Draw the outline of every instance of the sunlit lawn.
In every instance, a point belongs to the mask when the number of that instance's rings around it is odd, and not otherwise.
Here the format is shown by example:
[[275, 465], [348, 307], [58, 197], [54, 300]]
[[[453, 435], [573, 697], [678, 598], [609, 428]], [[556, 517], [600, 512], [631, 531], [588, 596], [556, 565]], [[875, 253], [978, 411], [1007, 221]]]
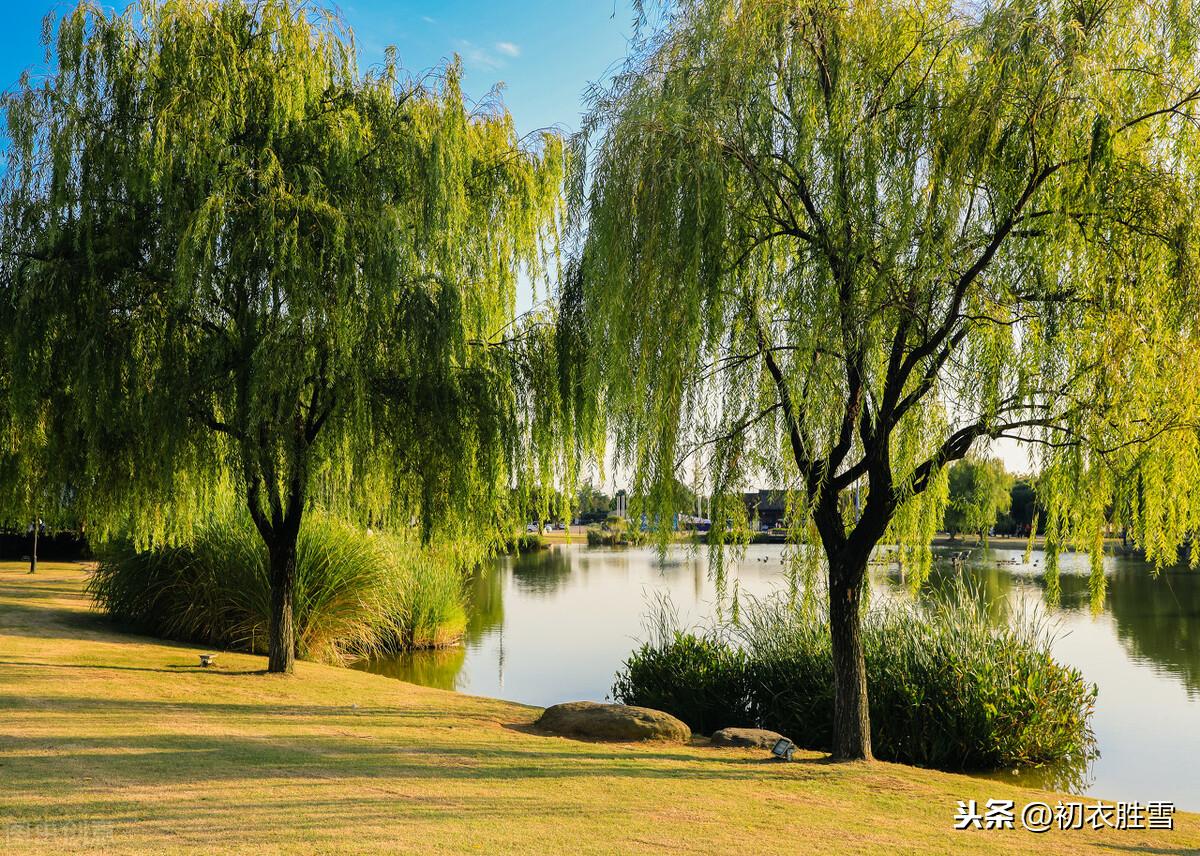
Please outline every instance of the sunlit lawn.
[[428, 689], [361, 672], [302, 663], [292, 679], [263, 675], [263, 658], [222, 653], [216, 669], [200, 669], [195, 648], [119, 634], [90, 613], [81, 592], [86, 570], [80, 566], [44, 564], [30, 577], [22, 564], [0, 564], [0, 839], [7, 853], [76, 851], [613, 853], [670, 852], [759, 854], [764, 853], [1120, 852], [1183, 853], [1200, 850], [1200, 817], [1177, 814], [1175, 832], [953, 832], [952, 819], [957, 799], [1014, 798], [1019, 805], [1048, 795], [969, 778], [886, 764], [830, 765], [812, 753], [791, 764], [765, 762], [760, 752], [689, 746], [593, 744], [537, 735], [527, 728], [539, 712], [526, 706]]

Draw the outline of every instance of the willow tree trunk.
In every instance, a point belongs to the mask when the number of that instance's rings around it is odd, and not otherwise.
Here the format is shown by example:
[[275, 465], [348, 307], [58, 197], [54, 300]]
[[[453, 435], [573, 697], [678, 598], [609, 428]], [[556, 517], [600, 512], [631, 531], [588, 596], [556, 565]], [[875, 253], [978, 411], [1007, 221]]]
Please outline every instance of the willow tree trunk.
[[35, 519], [32, 529], [32, 543], [30, 561], [30, 568], [28, 572], [30, 574], [36, 573], [37, 567], [37, 555], [39, 532], [39, 521]]
[[861, 607], [867, 560], [856, 551], [851, 554], [829, 554], [829, 569], [830, 625], [834, 687], [834, 706], [832, 755], [836, 759], [847, 760], [872, 759], [868, 694], [864, 651], [862, 641]]
[[295, 658], [294, 597], [297, 568], [297, 532], [288, 527], [289, 531], [279, 534], [268, 544], [270, 583], [270, 617], [268, 641], [268, 672], [287, 674], [293, 673]]

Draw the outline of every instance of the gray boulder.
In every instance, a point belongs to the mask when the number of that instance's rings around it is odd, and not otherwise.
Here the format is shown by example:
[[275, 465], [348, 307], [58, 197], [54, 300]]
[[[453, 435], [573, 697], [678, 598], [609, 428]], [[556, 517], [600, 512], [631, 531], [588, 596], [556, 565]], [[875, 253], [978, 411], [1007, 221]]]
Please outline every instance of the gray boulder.
[[688, 742], [691, 736], [690, 728], [678, 719], [664, 712], [642, 707], [590, 702], [569, 702], [548, 707], [534, 725], [538, 728], [557, 735], [587, 739], [625, 742], [646, 741]]
[[770, 730], [751, 728], [728, 727], [715, 732], [711, 737], [711, 744], [715, 746], [732, 747], [759, 748], [770, 749], [781, 739], [782, 735]]

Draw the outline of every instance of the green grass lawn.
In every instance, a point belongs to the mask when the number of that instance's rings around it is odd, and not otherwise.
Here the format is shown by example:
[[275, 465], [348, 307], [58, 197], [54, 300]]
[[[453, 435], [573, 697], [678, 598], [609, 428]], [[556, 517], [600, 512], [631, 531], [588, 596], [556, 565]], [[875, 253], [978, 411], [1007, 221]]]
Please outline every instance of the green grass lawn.
[[759, 854], [778, 853], [1200, 853], [1200, 817], [1177, 814], [1175, 832], [1115, 831], [1034, 834], [1022, 831], [954, 832], [951, 822], [957, 799], [1012, 798], [1019, 804], [1054, 796], [977, 779], [881, 763], [832, 765], [810, 752], [791, 765], [764, 761], [763, 752], [691, 746], [596, 744], [540, 735], [529, 729], [539, 710], [516, 704], [428, 689], [357, 671], [300, 663], [295, 677], [266, 676], [264, 658], [222, 653], [214, 670], [198, 668], [197, 648], [118, 633], [88, 610], [83, 566], [42, 564], [34, 577], [21, 564], [0, 564], [0, 840], [6, 855], [29, 852], [142, 852], [635, 853], [662, 852]]

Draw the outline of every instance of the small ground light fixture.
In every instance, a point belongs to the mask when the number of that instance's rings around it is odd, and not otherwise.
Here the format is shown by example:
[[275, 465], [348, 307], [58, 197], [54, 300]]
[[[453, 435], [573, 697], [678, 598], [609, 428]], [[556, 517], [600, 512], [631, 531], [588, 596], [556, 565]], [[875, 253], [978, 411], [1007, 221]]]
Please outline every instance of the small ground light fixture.
[[772, 754], [777, 760], [793, 761], [793, 754], [796, 747], [791, 741], [786, 738], [780, 738], [771, 749]]

